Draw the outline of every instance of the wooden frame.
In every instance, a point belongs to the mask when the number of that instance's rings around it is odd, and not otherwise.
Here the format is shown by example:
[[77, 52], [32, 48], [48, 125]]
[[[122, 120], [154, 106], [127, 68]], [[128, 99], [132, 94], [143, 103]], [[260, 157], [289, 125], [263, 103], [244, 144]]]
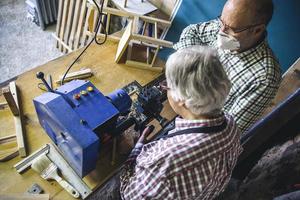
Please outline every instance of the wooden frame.
[[21, 157], [25, 157], [27, 156], [26, 147], [25, 149], [24, 135], [22, 123], [22, 113], [20, 110], [20, 105], [18, 97], [18, 90], [15, 82], [10, 82], [8, 87], [2, 89], [2, 92], [9, 106], [9, 107], [13, 114], [15, 125], [16, 135], [18, 147], [19, 154]]
[[83, 33], [85, 17], [87, 8], [87, 0], [59, 0], [58, 16], [57, 21], [56, 33], [51, 35], [57, 40], [57, 47], [61, 52], [66, 53], [72, 52], [72, 51], [77, 49], [82, 46], [80, 43], [82, 40], [81, 38]]
[[[162, 47], [166, 47], [171, 48], [173, 45], [173, 43], [165, 40], [159, 39], [158, 28], [159, 23], [162, 27], [167, 27], [171, 26], [171, 22], [169, 21], [147, 16], [141, 16], [130, 13], [120, 10], [114, 8], [104, 7], [103, 12], [108, 16], [112, 15], [127, 18], [129, 22], [126, 27], [121, 38], [117, 37], [112, 34], [108, 35], [108, 39], [111, 39], [119, 42], [118, 48], [116, 53], [115, 62], [120, 63], [122, 58], [126, 57], [125, 64], [129, 66], [138, 68], [151, 70], [156, 71], [162, 71], [162, 68], [153, 68], [154, 63], [158, 53], [158, 50]], [[88, 4], [88, 14], [86, 20], [84, 32], [84, 36], [91, 36], [95, 34], [90, 31], [95, 29], [95, 26], [91, 26], [88, 28], [88, 18], [94, 18], [93, 12], [95, 16], [96, 6], [90, 1]], [[132, 60], [133, 48], [134, 44], [138, 44], [146, 47], [146, 58], [144, 62]], [[154, 33], [152, 34], [154, 37], [145, 35], [145, 30], [148, 24], [154, 26]], [[141, 34], [139, 34], [137, 28], [140, 21], [144, 23], [144, 28]], [[104, 37], [104, 33], [97, 33], [97, 37]], [[109, 17], [107, 17], [106, 22], [107, 26], [109, 26]], [[150, 54], [154, 54], [151, 60], [150, 58]], [[125, 55], [127, 51], [127, 55]], [[154, 51], [154, 53], [151, 52]]]

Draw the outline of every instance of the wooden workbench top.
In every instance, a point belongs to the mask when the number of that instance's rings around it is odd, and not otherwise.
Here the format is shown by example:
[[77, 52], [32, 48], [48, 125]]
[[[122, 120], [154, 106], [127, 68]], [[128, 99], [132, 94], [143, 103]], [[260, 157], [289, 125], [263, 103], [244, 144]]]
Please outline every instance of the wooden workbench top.
[[[114, 63], [115, 54], [117, 47], [117, 43], [109, 41], [101, 46], [93, 44], [88, 49], [74, 66], [70, 72], [79, 70], [86, 67], [92, 69], [94, 75], [89, 80], [102, 92], [106, 95], [116, 89], [121, 88], [136, 79], [142, 86], [160, 75], [158, 72], [147, 71], [128, 67], [122, 64], [118, 64]], [[24, 117], [25, 131], [25, 142], [27, 149], [28, 155], [38, 149], [45, 144], [51, 142], [49, 138], [40, 125], [33, 104], [33, 98], [42, 94], [44, 91], [40, 90], [37, 86], [40, 81], [36, 77], [36, 73], [40, 71], [44, 72], [45, 76], [51, 74], [53, 80], [57, 80], [59, 76], [63, 74], [71, 63], [82, 50], [79, 50], [51, 61], [45, 64], [27, 72], [21, 75], [17, 78], [16, 83], [19, 89]], [[19, 156], [9, 161], [0, 164], [0, 194], [17, 193], [24, 193], [33, 183], [37, 183], [43, 188], [45, 192], [50, 194], [50, 199], [72, 199], [72, 197], [66, 192], [54, 181], [49, 182], [42, 179], [37, 173], [30, 169], [21, 175], [16, 172], [13, 165], [22, 160]], [[110, 174], [119, 166], [122, 160], [117, 158], [117, 164], [112, 167], [110, 163], [111, 155], [106, 153], [97, 165], [97, 169], [84, 178], [84, 181], [93, 189], [99, 186], [106, 178]], [[14, 134], [14, 126], [11, 113], [7, 110], [0, 110], [0, 136]], [[169, 119], [175, 115], [166, 103], [166, 108], [162, 115]], [[3, 102], [3, 98], [1, 97], [0, 102]]]

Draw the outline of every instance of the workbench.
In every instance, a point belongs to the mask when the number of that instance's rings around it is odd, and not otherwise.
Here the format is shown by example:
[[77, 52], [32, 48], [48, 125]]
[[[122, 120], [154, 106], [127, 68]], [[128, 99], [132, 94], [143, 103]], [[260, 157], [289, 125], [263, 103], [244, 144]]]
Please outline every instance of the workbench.
[[[128, 67], [123, 64], [117, 64], [113, 62], [117, 47], [117, 43], [108, 40], [104, 45], [100, 46], [93, 43], [74, 66], [70, 72], [79, 70], [86, 67], [92, 69], [93, 75], [89, 80], [105, 95], [119, 88], [121, 88], [135, 80], [144, 85], [159, 76], [160, 72], [148, 71]], [[18, 76], [16, 80], [16, 84], [19, 89], [19, 94], [21, 101], [21, 108], [23, 114], [25, 133], [25, 143], [27, 150], [27, 155], [29, 155], [47, 143], [52, 142], [39, 123], [32, 100], [43, 93], [37, 86], [40, 81], [36, 77], [36, 73], [40, 71], [52, 75], [53, 80], [57, 80], [59, 76], [63, 74], [72, 61], [78, 56], [82, 49], [76, 51], [51, 61], [45, 64]], [[44, 192], [50, 194], [50, 199], [74, 199], [54, 181], [47, 181], [41, 178], [34, 170], [30, 169], [19, 175], [13, 167], [13, 165], [22, 160], [19, 156], [6, 162], [0, 163], [0, 194], [6, 194], [25, 193], [30, 186], [34, 183], [39, 184], [44, 190]], [[90, 174], [83, 178], [84, 182], [93, 190], [97, 189], [115, 172], [124, 160], [117, 156], [115, 165], [111, 166], [111, 149], [106, 149], [100, 153], [100, 158], [98, 161], [96, 170], [92, 171]], [[13, 118], [9, 109], [0, 110], [0, 137], [15, 134]], [[168, 119], [174, 118], [175, 114], [166, 101], [165, 106], [162, 112], [162, 116]], [[4, 101], [3, 96], [0, 96], [0, 102]], [[158, 127], [158, 122], [152, 122]]]

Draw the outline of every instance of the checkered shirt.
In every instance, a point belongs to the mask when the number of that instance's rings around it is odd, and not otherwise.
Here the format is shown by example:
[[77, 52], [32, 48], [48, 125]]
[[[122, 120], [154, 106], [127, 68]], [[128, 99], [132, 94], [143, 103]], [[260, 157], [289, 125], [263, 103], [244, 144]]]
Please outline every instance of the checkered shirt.
[[281, 80], [281, 73], [278, 61], [274, 55], [267, 42], [266, 39], [254, 47], [241, 53], [233, 52], [226, 50], [219, 49], [216, 44], [217, 36], [220, 29], [220, 24], [219, 20], [212, 20], [212, 21], [191, 25], [185, 28], [181, 34], [179, 42], [174, 45], [174, 49], [179, 50], [194, 45], [204, 45], [211, 46], [217, 49], [220, 60], [223, 65], [228, 76], [232, 83], [232, 87], [224, 107], [224, 111], [232, 115], [241, 130], [241, 134], [246, 131], [257, 121], [276, 94]]
[[240, 135], [239, 130], [234, 122], [232, 117], [223, 115], [217, 118], [209, 120], [185, 120], [180, 118], [176, 118], [175, 125], [175, 129], [169, 132], [168, 134], [181, 130], [199, 127], [207, 127], [218, 126], [226, 120], [228, 124], [223, 131], [215, 133], [199, 133], [183, 134], [157, 140], [144, 145], [140, 143], [135, 147], [130, 155], [120, 178], [121, 182], [120, 192], [122, 199], [131, 200], [156, 199], [167, 200], [186, 199], [190, 200], [197, 199], [205, 200], [206, 199], [212, 199], [218, 195], [225, 187], [228, 182], [239, 155], [242, 151], [240, 144]]

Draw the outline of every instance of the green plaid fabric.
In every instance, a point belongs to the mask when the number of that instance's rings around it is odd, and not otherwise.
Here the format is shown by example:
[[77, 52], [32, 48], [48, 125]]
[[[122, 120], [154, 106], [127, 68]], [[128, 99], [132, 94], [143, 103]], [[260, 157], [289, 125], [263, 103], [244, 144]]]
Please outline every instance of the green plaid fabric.
[[228, 76], [232, 83], [232, 87], [224, 107], [224, 111], [232, 115], [242, 132], [243, 133], [249, 129], [261, 116], [264, 110], [275, 96], [279, 86], [281, 78], [281, 70], [277, 59], [270, 48], [266, 40], [266, 39], [255, 47], [241, 53], [233, 52], [217, 48], [216, 42], [218, 33], [220, 29], [220, 24], [219, 20], [212, 20], [204, 23], [190, 25], [184, 29], [180, 37], [180, 40], [174, 45], [174, 49], [179, 50], [194, 45], [206, 45], [216, 48], [221, 62], [226, 70]]

